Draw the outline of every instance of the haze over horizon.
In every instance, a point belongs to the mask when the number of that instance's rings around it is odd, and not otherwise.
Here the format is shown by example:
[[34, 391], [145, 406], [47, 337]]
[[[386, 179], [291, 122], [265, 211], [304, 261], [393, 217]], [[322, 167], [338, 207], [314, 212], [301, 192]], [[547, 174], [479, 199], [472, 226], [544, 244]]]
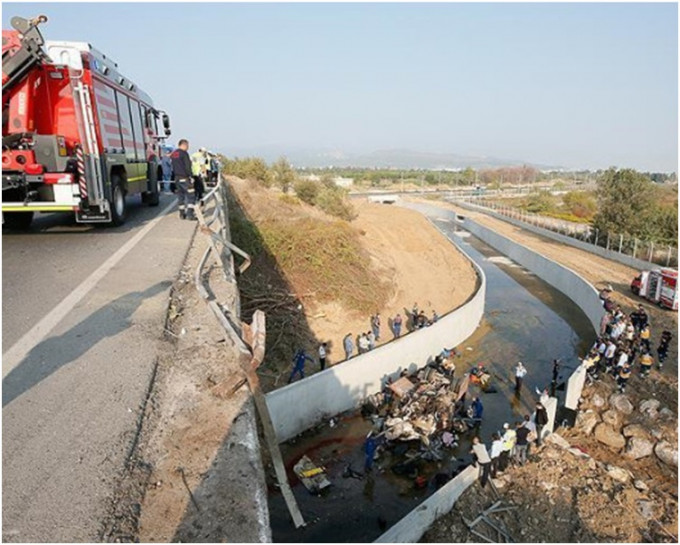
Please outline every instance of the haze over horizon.
[[401, 149], [427, 153], [496, 158], [527, 164], [585, 168], [630, 167], [645, 171], [678, 171], [678, 4], [282, 4], [14, 3], [3, 4], [3, 29], [14, 15], [29, 17], [45, 12], [50, 21], [41, 28], [47, 40], [87, 41], [117, 62], [122, 72], [152, 96], [157, 106], [172, 115], [172, 143], [185, 136], [193, 145], [228, 150], [333, 150], [348, 155], [368, 155], [379, 150]]

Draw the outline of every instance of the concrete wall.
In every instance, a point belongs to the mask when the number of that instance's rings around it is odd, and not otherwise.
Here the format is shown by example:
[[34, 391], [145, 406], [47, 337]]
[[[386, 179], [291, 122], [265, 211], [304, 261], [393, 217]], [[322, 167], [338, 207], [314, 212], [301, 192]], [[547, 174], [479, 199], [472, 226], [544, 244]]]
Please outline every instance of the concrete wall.
[[497, 250], [538, 276], [573, 300], [583, 311], [589, 319], [595, 332], [599, 331], [600, 321], [605, 311], [600, 301], [598, 292], [592, 285], [572, 270], [549, 259], [520, 244], [489, 229], [466, 217], [463, 223], [464, 228]]
[[585, 383], [586, 375], [586, 369], [583, 364], [576, 368], [568, 380], [567, 383], [565, 395], [565, 407], [572, 410], [577, 410], [580, 397]]
[[443, 316], [433, 325], [390, 342], [373, 350], [267, 394], [266, 400], [279, 441], [283, 442], [299, 434], [324, 419], [356, 407], [369, 395], [379, 392], [389, 377], [395, 378], [405, 369], [414, 370], [423, 366], [444, 348], [451, 348], [458, 345], [474, 333], [484, 314], [486, 280], [482, 270], [471, 260], [481, 280], [478, 290], [466, 304]]
[[475, 482], [478, 477], [479, 467], [469, 466], [453, 479], [404, 517], [377, 539], [375, 543], [414, 543], [419, 541], [436, 519], [450, 511], [457, 500], [465, 490]]
[[480, 212], [512, 224], [526, 230], [562, 243], [623, 264], [639, 270], [646, 270], [659, 267], [656, 264], [597, 246], [547, 229], [535, 226], [519, 220], [515, 218], [511, 218], [488, 209], [474, 204], [456, 201], [456, 205], [466, 209]]

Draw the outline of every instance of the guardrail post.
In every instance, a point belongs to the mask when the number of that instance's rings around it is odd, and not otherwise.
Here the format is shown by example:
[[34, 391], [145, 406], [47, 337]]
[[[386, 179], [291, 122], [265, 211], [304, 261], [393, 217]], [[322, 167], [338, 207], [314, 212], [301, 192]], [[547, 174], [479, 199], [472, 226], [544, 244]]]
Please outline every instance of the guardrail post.
[[672, 248], [669, 244], [668, 249], [666, 264], [667, 268], [670, 265], [671, 255]]
[[594, 245], [596, 246], [598, 245], [599, 235], [599, 229], [595, 229], [595, 240]]
[[653, 255], [654, 243], [652, 242], [650, 242], [650, 248], [648, 257], [647, 261], [650, 262], [652, 262]]
[[610, 247], [610, 235], [611, 234], [607, 233], [607, 237], [606, 250], [609, 251]]
[[634, 242], [633, 251], [632, 257], [634, 258], [636, 257], [636, 253], [638, 240], [637, 238], [634, 238]]
[[622, 253], [623, 238], [623, 234], [620, 235], [620, 240], [618, 253]]

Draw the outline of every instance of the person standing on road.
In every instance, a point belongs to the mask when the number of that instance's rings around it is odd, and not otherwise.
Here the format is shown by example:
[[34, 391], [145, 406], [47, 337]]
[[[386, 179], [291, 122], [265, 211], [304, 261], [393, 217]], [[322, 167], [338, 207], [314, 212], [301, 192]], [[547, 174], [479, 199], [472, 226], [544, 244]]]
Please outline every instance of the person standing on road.
[[523, 379], [528, 372], [520, 360], [517, 364], [515, 368], [515, 391], [518, 392], [521, 390], [522, 384]]
[[393, 322], [393, 328], [394, 336], [395, 338], [399, 338], [401, 334], [402, 322], [403, 321], [401, 315], [398, 313], [394, 319]]
[[196, 201], [200, 203], [201, 199], [203, 198], [205, 185], [204, 184], [206, 168], [205, 167], [206, 156], [204, 148], [199, 148], [198, 151], [191, 155], [192, 165], [192, 175], [194, 180], [196, 193]]
[[548, 415], [546, 410], [541, 402], [537, 402], [534, 417], [534, 421], [536, 428], [536, 436], [537, 434], [536, 442], [537, 446], [541, 446], [542, 435], [542, 431], [544, 427], [548, 422]]
[[325, 368], [326, 366], [327, 346], [327, 342], [326, 344], [325, 342], [320, 345], [318, 350], [319, 358], [320, 369], [322, 372]]
[[650, 340], [651, 334], [650, 329], [648, 323], [641, 327], [640, 336], [640, 343], [644, 350], [651, 351], [650, 344]]
[[364, 443], [365, 461], [364, 468], [365, 472], [371, 472], [375, 456], [378, 445], [377, 439], [374, 437], [372, 432], [369, 433]]
[[189, 143], [186, 139], [181, 139], [178, 143], [177, 148], [171, 153], [172, 167], [174, 173], [179, 207], [179, 215], [181, 219], [195, 220], [194, 211], [194, 205], [195, 195], [192, 177], [192, 164], [191, 159], [188, 153]]
[[476, 460], [480, 467], [480, 484], [483, 489], [488, 481], [491, 464], [491, 459], [485, 445], [481, 443], [478, 436], [474, 436], [472, 442], [472, 448], [470, 452], [475, 456]]
[[313, 359], [307, 355], [303, 349], [299, 349], [296, 354], [293, 360], [294, 364], [293, 370], [289, 378], [288, 383], [289, 384], [291, 383], [296, 374], [299, 374], [301, 379], [304, 379], [304, 367], [306, 359], [313, 363]]
[[161, 165], [163, 181], [163, 190], [166, 194], [170, 193], [170, 187], [172, 176], [172, 165], [171, 152], [167, 151], [163, 153], [161, 161]]
[[349, 333], [344, 337], [343, 342], [343, 346], [345, 351], [346, 359], [349, 360], [352, 356], [354, 348], [354, 345], [352, 339], [352, 335], [353, 334]]

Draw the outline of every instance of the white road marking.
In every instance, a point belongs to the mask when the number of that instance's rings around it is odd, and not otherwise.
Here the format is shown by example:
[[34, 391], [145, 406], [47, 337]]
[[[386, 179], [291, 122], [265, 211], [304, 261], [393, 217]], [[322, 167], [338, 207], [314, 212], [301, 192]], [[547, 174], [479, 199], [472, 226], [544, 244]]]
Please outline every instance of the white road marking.
[[129, 240], [47, 314], [2, 355], [2, 379], [25, 359], [31, 350], [37, 346], [82, 299], [92, 290], [153, 227], [177, 204], [174, 200], [153, 219], [148, 223], [133, 237]]

